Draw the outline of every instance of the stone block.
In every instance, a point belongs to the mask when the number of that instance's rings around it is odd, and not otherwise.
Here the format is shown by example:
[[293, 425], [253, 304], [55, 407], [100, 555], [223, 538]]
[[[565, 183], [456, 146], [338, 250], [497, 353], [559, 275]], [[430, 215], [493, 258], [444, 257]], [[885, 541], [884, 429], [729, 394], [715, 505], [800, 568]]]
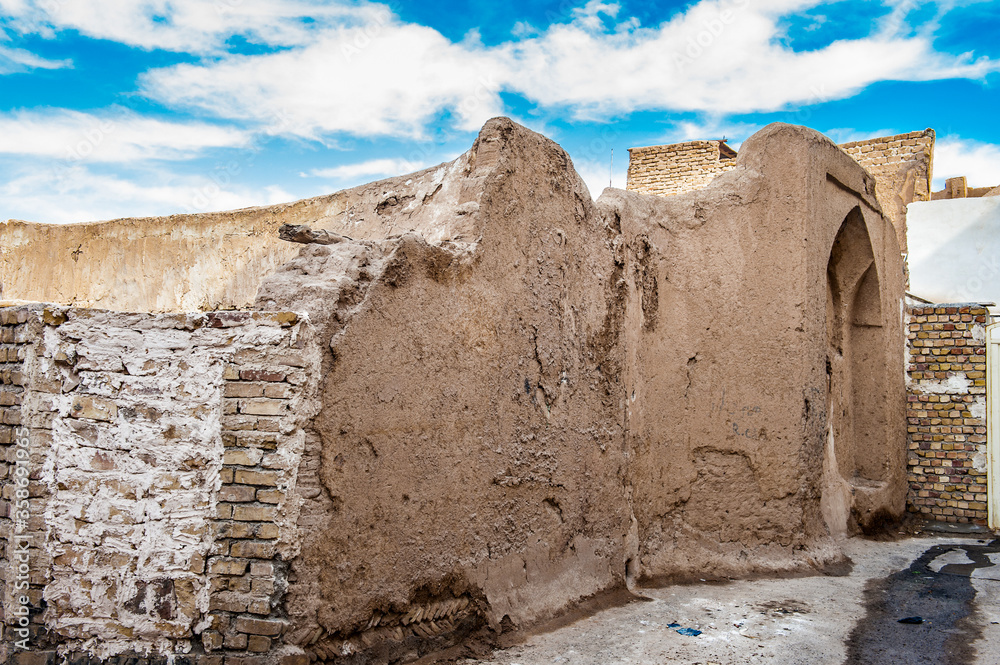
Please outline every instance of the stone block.
[[262, 397], [264, 394], [264, 384], [259, 383], [241, 382], [226, 382], [224, 389], [224, 396], [227, 398], [245, 398]]
[[81, 395], [74, 398], [70, 411], [70, 415], [75, 418], [83, 418], [102, 421], [111, 421], [117, 416], [118, 408], [113, 401], [102, 398], [85, 395]]
[[257, 488], [244, 485], [225, 485], [219, 490], [218, 497], [218, 501], [237, 503], [254, 501]]
[[249, 608], [249, 612], [255, 614], [262, 616], [268, 616], [271, 611], [270, 603], [268, 599], [255, 599], [250, 602]]
[[263, 395], [268, 398], [279, 399], [290, 399], [293, 395], [293, 388], [291, 385], [284, 383], [274, 383], [272, 384], [266, 384], [263, 388]]
[[276, 547], [274, 543], [243, 540], [239, 540], [232, 543], [230, 551], [232, 556], [237, 557], [243, 557], [261, 559], [269, 559], [273, 558], [276, 552]]
[[254, 537], [254, 530], [251, 524], [244, 522], [223, 522], [218, 527], [217, 537], [221, 539], [244, 539]]
[[255, 561], [251, 563], [250, 574], [255, 577], [271, 577], [274, 573], [274, 564], [271, 562]]
[[268, 506], [249, 504], [239, 504], [234, 506], [233, 515], [233, 519], [237, 521], [257, 521], [270, 522], [275, 519], [278, 510], [273, 506]]
[[229, 592], [220, 592], [212, 595], [209, 601], [209, 611], [224, 611], [236, 613], [243, 613], [247, 611], [250, 599], [237, 593]]
[[[257, 466], [261, 460], [263, 453], [260, 449], [254, 448], [230, 448], [225, 451], [223, 463], [227, 465], [252, 466]], [[234, 476], [239, 478], [239, 471], [237, 471]], [[243, 482], [240, 479], [236, 482]]]
[[254, 635], [248, 638], [248, 644], [247, 648], [249, 652], [262, 653], [270, 651], [272, 639], [264, 636]]
[[209, 573], [219, 575], [242, 575], [246, 573], [248, 566], [248, 561], [241, 559], [226, 558], [220, 557], [211, 560], [209, 564]]
[[258, 635], [274, 637], [281, 634], [285, 625], [284, 621], [269, 619], [259, 619], [240, 617], [234, 623], [234, 629], [241, 633], [245, 633], [249, 635]]
[[251, 415], [278, 416], [288, 413], [289, 406], [288, 401], [263, 398], [257, 399], [247, 399], [239, 401], [239, 413]]
[[286, 377], [286, 373], [282, 371], [245, 369], [240, 371], [240, 379], [244, 381], [275, 382], [283, 381]]
[[285, 497], [285, 491], [274, 489], [262, 489], [256, 491], [256, 500], [262, 503], [277, 504]]
[[234, 472], [234, 479], [237, 484], [264, 486], [272, 487], [277, 486], [279, 478], [278, 472], [274, 471], [258, 471], [242, 469], [236, 469]]

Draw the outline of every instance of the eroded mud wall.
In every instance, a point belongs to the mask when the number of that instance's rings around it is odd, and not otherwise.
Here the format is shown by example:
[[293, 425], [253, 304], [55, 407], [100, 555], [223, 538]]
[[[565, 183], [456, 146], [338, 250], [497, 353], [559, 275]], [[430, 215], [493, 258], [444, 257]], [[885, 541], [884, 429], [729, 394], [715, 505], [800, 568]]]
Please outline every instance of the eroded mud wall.
[[[471, 152], [449, 166], [445, 186], [461, 198], [442, 196], [413, 213], [434, 221], [435, 243], [413, 233], [386, 239], [385, 227], [406, 224], [381, 201], [429, 201], [418, 178], [371, 185], [354, 214], [370, 221], [361, 242], [309, 248], [261, 287], [260, 306], [311, 310], [331, 348], [324, 370], [322, 411], [310, 436], [300, 478], [316, 487], [303, 509], [303, 556], [293, 564], [291, 641], [318, 655], [369, 650], [418, 654], [450, 643], [484, 624], [496, 630], [528, 625], [581, 597], [621, 584], [628, 573], [649, 578], [745, 574], [821, 567], [840, 558], [831, 536], [903, 511], [901, 264], [890, 224], [880, 215], [871, 178], [823, 136], [801, 128], [775, 125], [748, 142], [735, 169], [705, 190], [668, 199], [607, 191], [594, 209], [559, 147], [506, 121], [490, 122]], [[831, 353], [827, 327], [828, 276], [835, 239], [848, 217], [859, 220], [868, 248], [859, 274], [842, 284], [848, 342], [870, 333], [898, 342], [879, 357], [846, 363]], [[860, 414], [854, 384], [879, 395], [882, 412]], [[878, 305], [857, 313], [858, 290]], [[874, 443], [855, 432], [877, 431]]]
[[[312, 248], [263, 285], [259, 302], [295, 308], [300, 278], [311, 284], [319, 266], [328, 265], [329, 296], [321, 301], [308, 289], [304, 300], [334, 307], [326, 333], [332, 341], [322, 386], [322, 409], [301, 476], [315, 473], [317, 493], [305, 504], [302, 555], [292, 565], [297, 582], [290, 588], [291, 642], [321, 656], [382, 646], [386, 653], [424, 652], [486, 626], [498, 631], [525, 626], [563, 610], [574, 601], [624, 584], [631, 523], [623, 450], [620, 320], [615, 318], [620, 274], [613, 258], [613, 239], [563, 151], [551, 142], [506, 120], [489, 123], [468, 155], [461, 158], [451, 186], [471, 200], [435, 203], [441, 223], [462, 222], [467, 231], [434, 246], [417, 234], [365, 245]], [[412, 190], [396, 189], [396, 198], [414, 197]], [[402, 224], [398, 216], [384, 222]]]
[[[413, 189], [421, 198], [382, 196], [383, 189], [372, 193], [364, 187], [284, 204], [233, 211], [69, 224], [41, 224], [10, 219], [0, 224], [0, 301], [38, 302], [132, 312], [180, 312], [248, 309], [252, 305], [262, 279], [296, 256], [299, 248], [278, 239], [277, 230], [282, 224], [305, 224], [359, 237], [386, 236], [416, 229], [430, 241], [462, 236], [462, 218], [445, 225], [435, 218], [436, 207], [420, 205], [437, 197], [461, 200], [463, 193], [449, 190], [443, 165], [410, 176], [384, 181], [390, 185], [416, 179], [422, 187]], [[403, 212], [395, 224], [381, 224], [387, 212]], [[369, 206], [365, 195], [380, 197]]]
[[[825, 137], [803, 128], [773, 124], [744, 143], [734, 171], [719, 177], [706, 189], [665, 199], [608, 190], [598, 202], [606, 217], [622, 223], [628, 285], [626, 336], [627, 449], [642, 551], [641, 574], [650, 578], [744, 574], [836, 560], [837, 548], [824, 546], [826, 535], [879, 519], [879, 510], [897, 516], [904, 510], [905, 481], [901, 321], [902, 267], [892, 228], [878, 211], [872, 179]], [[842, 354], [828, 349], [825, 310], [829, 263], [835, 238], [849, 215], [856, 219], [868, 251], [858, 258], [860, 272], [845, 285], [848, 349], [864, 346], [873, 356], [863, 356], [845, 369]], [[863, 315], [851, 307], [860, 288], [875, 302]], [[858, 341], [867, 334], [878, 340], [875, 345]], [[834, 456], [845, 463], [831, 467]]]

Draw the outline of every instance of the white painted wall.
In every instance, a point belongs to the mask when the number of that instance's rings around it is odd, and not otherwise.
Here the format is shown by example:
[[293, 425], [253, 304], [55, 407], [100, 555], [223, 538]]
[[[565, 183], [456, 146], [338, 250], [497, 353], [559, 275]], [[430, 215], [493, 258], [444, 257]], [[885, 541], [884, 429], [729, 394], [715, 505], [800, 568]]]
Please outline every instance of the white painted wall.
[[993, 302], [1000, 305], [1000, 196], [990, 197], [914, 202], [907, 207], [907, 240], [909, 252], [910, 292], [934, 303], [969, 302]]

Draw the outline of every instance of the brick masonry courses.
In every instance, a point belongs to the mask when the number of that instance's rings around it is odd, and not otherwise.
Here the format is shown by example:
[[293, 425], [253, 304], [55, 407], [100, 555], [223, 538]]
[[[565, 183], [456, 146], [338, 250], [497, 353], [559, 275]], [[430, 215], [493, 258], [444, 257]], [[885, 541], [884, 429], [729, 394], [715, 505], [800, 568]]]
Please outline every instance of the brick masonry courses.
[[907, 206], [910, 202], [931, 200], [931, 184], [933, 173], [933, 152], [936, 133], [930, 129], [842, 144], [839, 146], [876, 178], [876, 194], [883, 211], [896, 228], [899, 245], [902, 252], [907, 252], [905, 215]]
[[692, 141], [672, 145], [635, 148], [629, 149], [630, 157], [626, 189], [646, 194], [671, 195], [706, 187], [718, 174], [731, 170], [735, 164], [735, 159], [722, 157], [720, 151], [721, 141]]
[[908, 395], [907, 399], [909, 511], [937, 521], [984, 524], [987, 520], [985, 328], [988, 322], [988, 312], [984, 306], [973, 304], [912, 306], [908, 312]]
[[[911, 202], [931, 199], [932, 160], [935, 132], [927, 130], [840, 144], [841, 148], [870, 173], [876, 180], [876, 195], [883, 210], [894, 226], [901, 251], [906, 252], [905, 206]], [[734, 168], [736, 160], [722, 155], [719, 141], [690, 141], [682, 143], [631, 149], [626, 189], [642, 193], [669, 196], [705, 187], [718, 175]]]
[[[191, 662], [228, 663], [264, 652], [277, 655], [284, 627], [282, 599], [287, 586], [285, 561], [297, 552], [297, 503], [285, 500], [294, 483], [304, 438], [302, 424], [311, 414], [307, 394], [314, 389], [316, 372], [309, 324], [294, 314], [234, 312], [158, 315], [34, 306], [0, 309], [2, 337], [2, 389], [0, 539], [5, 562], [3, 658], [11, 655], [18, 637], [11, 554], [20, 536], [30, 536], [30, 651], [16, 650], [15, 663], [46, 662], [56, 653], [83, 653], [102, 659], [153, 652], [191, 655]], [[25, 523], [19, 525], [16, 504], [17, 426], [30, 433], [30, 506]], [[297, 662], [294, 653], [285, 653], [287, 662]]]

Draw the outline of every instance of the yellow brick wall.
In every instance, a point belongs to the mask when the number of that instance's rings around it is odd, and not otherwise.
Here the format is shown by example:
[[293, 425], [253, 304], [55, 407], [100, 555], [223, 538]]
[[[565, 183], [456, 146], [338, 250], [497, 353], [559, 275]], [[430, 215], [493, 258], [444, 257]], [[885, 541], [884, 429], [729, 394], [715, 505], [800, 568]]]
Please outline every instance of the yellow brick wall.
[[921, 176], [914, 179], [912, 200], [906, 202], [930, 200], [931, 161], [935, 136], [932, 129], [842, 144], [839, 146], [876, 178], [877, 183], [892, 181], [902, 166], [920, 168]]
[[[876, 195], [885, 214], [896, 229], [900, 251], [906, 252], [905, 206], [911, 202], [931, 199], [932, 160], [935, 135], [933, 129], [840, 144], [842, 148], [876, 179]], [[704, 188], [719, 174], [733, 169], [736, 159], [720, 159], [720, 141], [690, 141], [683, 143], [630, 149], [630, 159], [626, 189], [642, 193], [667, 196]]]
[[910, 485], [908, 509], [931, 520], [984, 524], [987, 518], [985, 449], [986, 443], [985, 398], [985, 326], [989, 322], [986, 307], [975, 305], [929, 305], [911, 308], [908, 313], [908, 478]]
[[637, 148], [631, 148], [626, 189], [646, 194], [673, 195], [705, 187], [719, 174], [732, 169], [736, 159], [720, 159], [720, 141], [691, 141], [678, 144]]

